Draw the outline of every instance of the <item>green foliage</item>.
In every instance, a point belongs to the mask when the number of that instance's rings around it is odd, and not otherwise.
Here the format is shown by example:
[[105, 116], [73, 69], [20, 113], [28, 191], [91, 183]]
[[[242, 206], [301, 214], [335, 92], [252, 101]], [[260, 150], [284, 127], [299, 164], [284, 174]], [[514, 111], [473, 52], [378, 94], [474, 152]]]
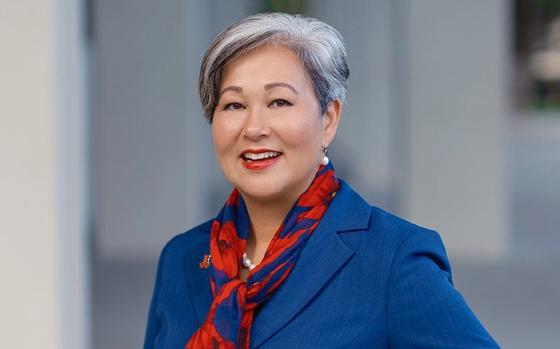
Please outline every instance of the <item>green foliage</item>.
[[560, 0], [537, 0], [537, 2], [538, 6], [544, 9], [549, 10], [553, 10], [557, 11], [560, 10]]
[[307, 10], [307, 5], [308, 5], [306, 0], [262, 0], [262, 4], [261, 9], [262, 12], [282, 12], [292, 14], [305, 14]]

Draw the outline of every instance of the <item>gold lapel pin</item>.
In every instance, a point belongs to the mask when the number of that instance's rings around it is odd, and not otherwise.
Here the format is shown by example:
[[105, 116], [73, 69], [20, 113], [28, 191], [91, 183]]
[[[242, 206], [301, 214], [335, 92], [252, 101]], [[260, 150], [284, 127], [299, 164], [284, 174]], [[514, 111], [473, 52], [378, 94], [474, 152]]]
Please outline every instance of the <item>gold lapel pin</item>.
[[211, 255], [209, 254], [205, 254], [203, 257], [202, 261], [199, 262], [199, 267], [202, 269], [207, 269], [210, 265], [211, 259]]

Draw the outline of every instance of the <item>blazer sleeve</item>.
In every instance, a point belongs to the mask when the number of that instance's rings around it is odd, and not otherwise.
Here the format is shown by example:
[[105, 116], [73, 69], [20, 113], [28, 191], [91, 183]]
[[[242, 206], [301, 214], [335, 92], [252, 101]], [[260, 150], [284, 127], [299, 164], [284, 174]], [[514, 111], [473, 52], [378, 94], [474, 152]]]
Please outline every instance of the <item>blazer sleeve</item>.
[[143, 349], [153, 349], [155, 346], [155, 341], [161, 329], [162, 325], [158, 307], [161, 280], [161, 276], [166, 248], [164, 248], [160, 256], [157, 269], [154, 288], [150, 304], [145, 334], [144, 344]]
[[420, 230], [411, 234], [402, 241], [393, 258], [387, 296], [387, 325], [388, 337], [391, 348], [500, 348], [492, 338], [473, 313], [460, 293], [453, 287], [450, 267], [442, 241], [436, 232], [428, 230]]

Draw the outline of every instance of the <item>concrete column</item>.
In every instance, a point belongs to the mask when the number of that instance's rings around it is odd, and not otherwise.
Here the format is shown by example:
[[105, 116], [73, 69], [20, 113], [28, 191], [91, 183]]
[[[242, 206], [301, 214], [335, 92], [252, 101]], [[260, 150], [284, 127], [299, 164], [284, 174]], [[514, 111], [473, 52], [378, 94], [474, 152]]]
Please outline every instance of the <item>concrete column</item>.
[[0, 182], [0, 272], [2, 283], [0, 290], [0, 327], [2, 331], [2, 347], [13, 348], [74, 349], [88, 348], [88, 318], [85, 218], [86, 207], [85, 178], [85, 139], [82, 78], [83, 69], [82, 24], [79, 1], [6, 1], [0, 1], [0, 104], [0, 167], [2, 174]]
[[163, 2], [141, 0], [132, 2], [98, 1], [95, 5], [95, 16], [93, 62], [93, 102], [94, 164], [93, 193], [96, 248], [101, 259], [156, 259], [166, 241], [175, 235], [214, 216], [227, 197], [231, 187], [224, 180], [214, 155], [210, 127], [203, 117], [198, 96], [198, 73], [204, 51], [217, 33], [236, 20], [245, 16], [246, 2], [221, 0], [203, 1], [190, 1], [176, 0]]
[[399, 187], [403, 214], [417, 223], [437, 229], [442, 235], [452, 256], [495, 259], [504, 255], [508, 251], [506, 151], [507, 108], [508, 104], [506, 89], [508, 64], [509, 6], [505, 0], [482, 1], [406, 0], [399, 2], [401, 36], [394, 39], [406, 46], [397, 53], [402, 64], [396, 68], [407, 71], [401, 77], [398, 103], [408, 104], [396, 117], [405, 120], [400, 122], [401, 127], [395, 129], [394, 138], [404, 148]]
[[324, 21], [340, 31], [344, 38], [347, 51], [350, 71], [349, 86], [338, 132], [329, 152], [337, 171], [337, 175], [346, 180], [367, 199], [372, 203], [390, 210], [394, 208], [393, 171], [391, 128], [391, 100], [392, 84], [391, 67], [393, 59], [391, 49], [391, 0], [354, 0], [349, 7], [348, 2], [332, 0], [310, 1], [310, 15]]

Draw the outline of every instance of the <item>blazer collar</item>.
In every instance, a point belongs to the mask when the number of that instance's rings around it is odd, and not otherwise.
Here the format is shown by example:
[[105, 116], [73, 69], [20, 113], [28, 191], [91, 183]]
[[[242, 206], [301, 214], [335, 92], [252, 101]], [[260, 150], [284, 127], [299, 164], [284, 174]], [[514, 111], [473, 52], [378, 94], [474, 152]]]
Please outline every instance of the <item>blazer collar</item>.
[[[340, 188], [321, 221], [303, 247], [294, 268], [286, 279], [255, 316], [251, 334], [251, 347], [255, 348], [261, 345], [287, 324], [299, 312], [344, 265], [354, 254], [353, 250], [348, 247], [338, 236], [338, 232], [367, 229], [369, 224], [371, 207], [347, 184], [340, 179]], [[212, 296], [210, 291], [208, 270], [201, 270], [196, 264], [196, 271], [192, 272], [193, 266], [187, 269], [187, 281], [192, 285], [199, 285], [196, 293], [191, 295], [199, 323], [203, 323], [212, 301]]]
[[323, 287], [347, 262], [354, 255], [354, 251], [344, 244], [338, 235], [338, 232], [367, 229], [369, 222], [371, 207], [356, 193], [345, 182], [341, 181], [341, 186], [326, 212], [323, 218], [302, 249], [294, 268], [283, 283], [255, 316], [251, 334], [251, 347], [257, 348], [282, 328], [306, 306]]
[[340, 188], [330, 205], [323, 219], [328, 220], [334, 230], [340, 232], [347, 231], [368, 229], [371, 211], [371, 206], [343, 180], [339, 179], [340, 184]]

